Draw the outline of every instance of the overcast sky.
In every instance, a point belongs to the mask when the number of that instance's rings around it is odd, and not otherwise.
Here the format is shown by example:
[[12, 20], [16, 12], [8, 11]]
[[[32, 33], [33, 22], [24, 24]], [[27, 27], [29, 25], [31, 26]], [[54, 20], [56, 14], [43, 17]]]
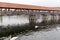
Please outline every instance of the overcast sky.
[[60, 0], [0, 0], [0, 2], [6, 2], [13, 3], [24, 4], [33, 5], [44, 6], [56, 7], [60, 7]]

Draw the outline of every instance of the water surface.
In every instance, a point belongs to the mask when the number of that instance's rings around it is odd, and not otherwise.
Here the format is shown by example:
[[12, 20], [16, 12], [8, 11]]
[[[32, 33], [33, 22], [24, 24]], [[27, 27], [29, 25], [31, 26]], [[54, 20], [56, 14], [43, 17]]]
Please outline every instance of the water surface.
[[49, 27], [51, 28], [44, 29], [38, 30], [40, 31], [31, 31], [25, 34], [26, 35], [21, 35], [21, 34], [17, 36], [19, 37], [15, 40], [60, 40], [60, 25], [53, 25], [51, 26]]

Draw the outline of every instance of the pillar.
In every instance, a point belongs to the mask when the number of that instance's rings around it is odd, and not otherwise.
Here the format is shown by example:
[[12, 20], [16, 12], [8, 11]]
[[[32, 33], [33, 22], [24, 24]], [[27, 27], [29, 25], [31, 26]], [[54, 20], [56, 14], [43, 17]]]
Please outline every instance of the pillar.
[[42, 20], [43, 18], [42, 24], [45, 25], [47, 24], [47, 14], [42, 14]]
[[34, 28], [36, 24], [36, 20], [35, 16], [36, 18], [35, 14], [29, 14], [29, 23], [30, 27]]
[[60, 24], [60, 13], [59, 15], [58, 13], [59, 17], [58, 23]]

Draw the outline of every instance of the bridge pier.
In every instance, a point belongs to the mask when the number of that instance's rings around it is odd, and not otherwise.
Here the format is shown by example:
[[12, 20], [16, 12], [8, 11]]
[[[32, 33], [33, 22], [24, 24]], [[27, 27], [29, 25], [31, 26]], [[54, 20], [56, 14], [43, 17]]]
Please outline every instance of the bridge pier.
[[29, 14], [29, 23], [30, 27], [34, 28], [36, 24], [36, 17], [35, 19], [36, 15], [34, 14]]
[[47, 25], [47, 15], [46, 14], [42, 14], [42, 19], [43, 19], [42, 23], [43, 25]]
[[51, 14], [51, 24], [54, 24], [58, 23], [59, 17], [59, 15], [57, 14]]
[[56, 14], [56, 18], [55, 16], [57, 24], [60, 24], [60, 14]]
[[59, 18], [58, 22], [60, 25], [60, 15], [59, 13]]

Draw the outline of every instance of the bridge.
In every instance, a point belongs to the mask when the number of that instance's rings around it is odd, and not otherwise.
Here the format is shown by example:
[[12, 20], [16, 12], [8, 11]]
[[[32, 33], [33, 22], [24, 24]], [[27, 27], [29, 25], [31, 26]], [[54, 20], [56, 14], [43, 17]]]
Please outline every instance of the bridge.
[[[54, 8], [55, 7], [33, 6], [34, 5], [14, 4], [14, 3], [5, 3], [5, 2], [0, 2], [0, 15], [1, 17], [5, 15], [5, 16], [10, 16], [10, 15], [22, 15], [25, 14], [25, 15], [29, 15], [29, 23], [30, 25], [36, 25], [36, 20], [37, 20], [37, 18], [41, 17], [42, 16], [43, 22], [42, 23], [46, 23], [49, 24], [48, 22], [52, 22], [52, 21], [57, 23], [57, 20], [59, 22], [60, 19], [60, 8]], [[38, 17], [37, 16], [38, 16]], [[2, 19], [2, 18], [1, 18]], [[50, 18], [50, 19], [49, 19]], [[2, 21], [2, 20], [1, 21]]]
[[[27, 32], [28, 30], [32, 30], [32, 29], [34, 30], [36, 26], [42, 27], [41, 28], [45, 28], [48, 26], [45, 27], [45, 25], [51, 25], [51, 24], [60, 24], [60, 8], [55, 8], [55, 7], [33, 6], [34, 5], [14, 4], [14, 3], [6, 3], [6, 2], [0, 2], [0, 37], [9, 36], [9, 35], [16, 35], [20, 33], [26, 33], [24, 32], [25, 31]], [[27, 21], [29, 21], [27, 22]], [[16, 21], [17, 20], [17, 21]], [[22, 24], [21, 23], [22, 23]], [[22, 25], [22, 26], [21, 26]]]

